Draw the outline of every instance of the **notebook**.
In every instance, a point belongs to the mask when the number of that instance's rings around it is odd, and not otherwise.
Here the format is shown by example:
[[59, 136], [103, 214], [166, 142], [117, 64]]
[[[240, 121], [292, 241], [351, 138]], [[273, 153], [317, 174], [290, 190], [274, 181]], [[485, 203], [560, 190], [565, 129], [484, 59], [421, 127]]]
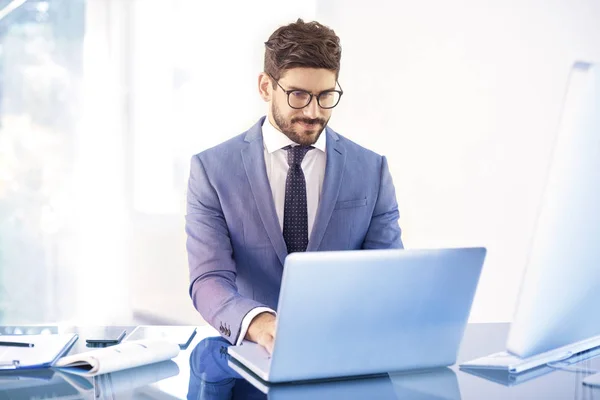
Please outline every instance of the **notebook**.
[[2, 335], [0, 340], [3, 342], [28, 343], [34, 345], [31, 347], [13, 347], [0, 345], [0, 370], [18, 370], [23, 369], [46, 368], [52, 366], [55, 362], [69, 351], [78, 338], [78, 334], [69, 333], [67, 334], [35, 335]]

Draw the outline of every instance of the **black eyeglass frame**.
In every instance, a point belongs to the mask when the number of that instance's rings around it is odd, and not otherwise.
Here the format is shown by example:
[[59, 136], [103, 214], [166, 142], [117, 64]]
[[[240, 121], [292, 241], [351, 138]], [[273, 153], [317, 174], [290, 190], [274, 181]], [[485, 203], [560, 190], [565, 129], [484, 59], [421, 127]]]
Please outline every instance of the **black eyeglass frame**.
[[[341, 86], [336, 79], [336, 83], [340, 88], [340, 90], [331, 89], [323, 91], [317, 94], [313, 94], [305, 90], [299, 89], [287, 90], [282, 87], [279, 83], [272, 75], [268, 74], [273, 80], [282, 90], [287, 96], [287, 100], [289, 108], [298, 109], [302, 109], [308, 106], [312, 101], [313, 97], [316, 97], [317, 103], [321, 108], [326, 109], [332, 109], [338, 105], [344, 92]], [[293, 92], [301, 92], [305, 93], [309, 95], [309, 99], [305, 106], [299, 107], [295, 107], [290, 104], [290, 94]], [[332, 92], [335, 92], [339, 94], [338, 100], [333, 106], [329, 107], [323, 107], [320, 103], [319, 99], [321, 95]]]

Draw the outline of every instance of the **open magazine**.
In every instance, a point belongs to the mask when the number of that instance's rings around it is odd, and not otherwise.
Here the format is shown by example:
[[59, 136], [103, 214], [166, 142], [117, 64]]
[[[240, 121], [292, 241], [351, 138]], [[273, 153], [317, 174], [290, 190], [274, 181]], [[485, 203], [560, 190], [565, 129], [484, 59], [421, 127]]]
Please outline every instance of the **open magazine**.
[[94, 376], [141, 366], [168, 360], [177, 356], [180, 350], [179, 345], [165, 340], [140, 340], [122, 343], [114, 346], [90, 351], [61, 358], [55, 363], [54, 368], [64, 372], [85, 376]]
[[115, 372], [96, 377], [88, 378], [76, 375], [66, 373], [58, 372], [64, 380], [68, 382], [82, 394], [95, 391], [102, 394], [106, 398], [110, 398], [114, 395], [134, 391], [134, 390], [171, 377], [175, 376], [179, 374], [179, 368], [175, 362], [170, 360]]

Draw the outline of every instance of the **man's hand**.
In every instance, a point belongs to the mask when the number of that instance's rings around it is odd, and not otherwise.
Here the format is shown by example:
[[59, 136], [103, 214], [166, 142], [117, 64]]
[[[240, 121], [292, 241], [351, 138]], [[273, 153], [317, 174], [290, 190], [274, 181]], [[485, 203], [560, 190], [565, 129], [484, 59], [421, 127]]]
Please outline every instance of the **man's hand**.
[[250, 323], [245, 339], [255, 342], [265, 347], [270, 354], [272, 354], [275, 335], [276, 318], [273, 314], [266, 312], [257, 315]]

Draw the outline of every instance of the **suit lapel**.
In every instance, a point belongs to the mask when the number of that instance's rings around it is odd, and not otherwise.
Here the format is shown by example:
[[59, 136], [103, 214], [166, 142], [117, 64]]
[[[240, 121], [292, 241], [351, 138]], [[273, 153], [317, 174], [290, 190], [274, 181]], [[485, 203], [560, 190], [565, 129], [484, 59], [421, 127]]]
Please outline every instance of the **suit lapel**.
[[326, 127], [326, 149], [327, 159], [321, 199], [319, 205], [307, 249], [307, 251], [314, 251], [318, 250], [330, 219], [339, 194], [346, 158], [346, 154], [343, 147], [339, 141], [339, 137], [335, 132]]
[[287, 248], [281, 230], [274, 203], [270, 185], [267, 177], [264, 156], [264, 151], [261, 128], [264, 118], [262, 118], [259, 122], [248, 131], [245, 140], [249, 144], [241, 152], [245, 170], [259, 214], [268, 235], [282, 265], [287, 255]]

